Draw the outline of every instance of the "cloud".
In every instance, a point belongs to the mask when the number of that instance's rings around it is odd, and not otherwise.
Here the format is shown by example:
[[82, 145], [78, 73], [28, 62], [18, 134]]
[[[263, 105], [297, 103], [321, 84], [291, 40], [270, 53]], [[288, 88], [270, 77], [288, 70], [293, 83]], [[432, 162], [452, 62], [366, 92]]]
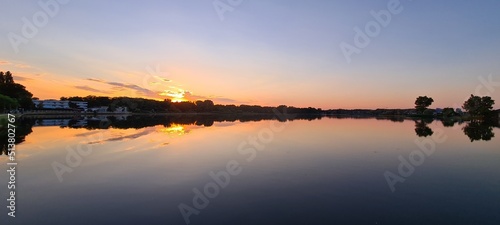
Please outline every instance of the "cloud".
[[15, 75], [13, 75], [14, 80], [17, 81], [29, 81], [34, 79], [26, 77]]
[[105, 82], [109, 85], [117, 87], [127, 88], [133, 90], [134, 90], [139, 94], [140, 94], [152, 97], [158, 97], [158, 93], [145, 88], [143, 88], [137, 85], [131, 84], [127, 84], [116, 82]]
[[232, 104], [237, 103], [241, 103], [243, 102], [239, 102], [233, 99], [221, 97], [214, 97], [216, 98], [211, 98], [212, 101], [216, 103], [225, 104]]
[[172, 82], [172, 80], [169, 80], [169, 79], [157, 76], [154, 76], [157, 78], [161, 80], [161, 81], [168, 82]]
[[98, 79], [92, 78], [87, 78], [86, 80], [103, 83], [108, 85], [113, 86], [112, 89], [117, 90], [123, 90], [128, 89], [136, 91], [136, 92], [138, 95], [142, 95], [150, 97], [158, 97], [158, 93], [154, 91], [144, 88], [134, 84], [127, 84], [118, 82], [114, 82], [106, 81]]
[[20, 63], [15, 63], [8, 61], [4, 60], [0, 60], [0, 65], [11, 65], [17, 68], [30, 68], [32, 67], [26, 64]]
[[219, 96], [209, 96], [195, 95], [191, 92], [189, 91], [185, 91], [184, 94], [184, 98], [190, 101], [203, 100], [211, 100], [215, 103], [220, 104], [233, 104], [238, 102], [236, 100]]
[[[131, 90], [135, 91], [138, 95], [156, 98], [160, 96], [166, 96], [175, 100], [188, 101], [207, 100], [211, 100], [218, 104], [229, 104], [242, 103], [233, 99], [220, 96], [209, 96], [195, 95], [190, 91], [174, 86], [169, 86], [169, 89], [165, 90], [161, 92], [157, 92], [146, 88], [141, 87], [137, 85], [118, 82], [114, 82], [93, 78], [88, 78], [85, 80], [97, 82], [113, 86], [110, 88], [114, 91], [118, 91]], [[165, 82], [171, 82], [171, 80], [155, 76], [158, 80]], [[92, 88], [85, 86], [78, 86], [78, 88], [91, 91]], [[106, 93], [101, 91], [99, 92]]]
[[87, 78], [86, 80], [98, 82], [104, 82], [106, 81], [98, 79], [92, 78]]
[[75, 88], [88, 91], [99, 93], [110, 94], [110, 92], [100, 90], [86, 86], [74, 86]]
[[22, 64], [20, 63], [18, 64], [13, 65], [18, 68], [30, 68], [32, 67], [26, 64]]

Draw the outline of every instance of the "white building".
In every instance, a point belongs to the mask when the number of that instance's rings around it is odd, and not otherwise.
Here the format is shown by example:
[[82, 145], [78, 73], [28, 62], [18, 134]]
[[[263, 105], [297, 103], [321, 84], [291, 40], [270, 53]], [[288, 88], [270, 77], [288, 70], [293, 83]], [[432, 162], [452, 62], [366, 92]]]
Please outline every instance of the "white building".
[[34, 99], [33, 102], [35, 104], [35, 108], [42, 109], [70, 109], [70, 103], [76, 104], [77, 108], [81, 109], [86, 110], [88, 106], [88, 102], [76, 101], [66, 101], [68, 100], [63, 101], [50, 99], [48, 100], [42, 100]]
[[88, 106], [88, 103], [87, 102], [79, 101], [69, 101], [72, 103], [76, 104], [77, 107], [84, 110], [87, 110]]

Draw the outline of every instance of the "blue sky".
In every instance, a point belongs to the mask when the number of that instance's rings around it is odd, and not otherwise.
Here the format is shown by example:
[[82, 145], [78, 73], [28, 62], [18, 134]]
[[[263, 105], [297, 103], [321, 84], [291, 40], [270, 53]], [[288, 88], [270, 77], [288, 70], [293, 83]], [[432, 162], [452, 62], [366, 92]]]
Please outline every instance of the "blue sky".
[[[353, 44], [355, 26], [364, 30], [365, 24], [374, 20], [369, 11], [387, 10], [389, 1], [352, 1], [243, 0], [241, 4], [232, 6], [226, 1], [220, 1], [234, 9], [225, 13], [223, 22], [214, 8], [212, 0], [188, 1], [182, 0], [160, 1], [87, 1], [73, 0], [66, 4], [59, 4], [59, 11], [25, 44], [20, 44], [17, 54], [13, 49], [8, 38], [9, 32], [22, 35], [23, 17], [32, 20], [33, 15], [42, 10], [37, 1], [4, 1], [0, 11], [0, 70], [9, 70], [38, 97], [45, 98], [57, 98], [70, 95], [85, 95], [140, 96], [154, 98], [175, 98], [192, 100], [209, 98], [224, 104], [248, 104], [309, 106], [327, 108], [371, 108], [412, 107], [416, 97], [420, 95], [433, 96], [436, 108], [460, 104], [481, 84], [480, 77], [486, 78], [491, 74], [493, 80], [499, 83], [500, 25], [500, 1], [448, 1], [400, 0], [402, 11], [392, 16], [389, 24], [380, 31], [360, 53], [351, 55], [352, 61], [348, 63], [339, 46], [342, 42]], [[500, 90], [484, 90], [480, 92], [500, 100]], [[146, 68], [154, 68], [154, 74]]]

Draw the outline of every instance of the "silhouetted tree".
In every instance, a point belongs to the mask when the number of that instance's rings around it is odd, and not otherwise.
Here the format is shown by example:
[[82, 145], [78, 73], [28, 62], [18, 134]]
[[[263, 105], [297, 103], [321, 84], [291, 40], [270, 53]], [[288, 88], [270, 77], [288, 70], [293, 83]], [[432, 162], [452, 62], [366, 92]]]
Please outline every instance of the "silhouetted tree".
[[420, 96], [416, 99], [415, 104], [415, 109], [421, 114], [435, 101], [431, 98], [426, 96]]
[[483, 97], [471, 95], [471, 96], [468, 100], [464, 102], [462, 108], [466, 111], [472, 116], [487, 116], [491, 114], [493, 109], [494, 101], [488, 96], [483, 96]]
[[16, 100], [19, 104], [19, 106], [25, 108], [25, 109], [29, 109], [33, 108], [32, 96], [34, 96], [30, 92], [26, 90], [25, 86], [22, 85], [14, 82], [13, 76], [11, 72], [7, 71], [1, 76], [0, 83], [0, 94], [4, 95]]
[[453, 108], [446, 107], [448, 108], [444, 108], [442, 112], [443, 117], [452, 117], [457, 115], [457, 114]]

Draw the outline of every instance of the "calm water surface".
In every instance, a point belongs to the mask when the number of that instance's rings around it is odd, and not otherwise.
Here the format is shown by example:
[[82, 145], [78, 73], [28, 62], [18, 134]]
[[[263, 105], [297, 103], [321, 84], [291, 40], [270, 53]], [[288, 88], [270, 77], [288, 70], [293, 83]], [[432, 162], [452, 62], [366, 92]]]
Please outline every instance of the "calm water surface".
[[[271, 120], [252, 122], [213, 122], [183, 125], [172, 123], [132, 128], [110, 126], [105, 129], [78, 129], [56, 126], [60, 121], [38, 121], [24, 141], [17, 146], [18, 161], [17, 218], [7, 219], [6, 201], [2, 201], [2, 224], [114, 224], [186, 224], [178, 205], [185, 204], [198, 212], [189, 216], [190, 224], [474, 224], [500, 224], [500, 137], [491, 137], [492, 133], [499, 133], [499, 128], [493, 127], [485, 132], [468, 131], [474, 141], [463, 133], [467, 123], [444, 126], [442, 122], [435, 121], [422, 125], [410, 120], [400, 122], [372, 119], [345, 119], [324, 118], [313, 120], [296, 120], [285, 123]], [[202, 191], [207, 184], [214, 184], [210, 172], [226, 171], [227, 162], [237, 163], [241, 173], [231, 176], [225, 188], [209, 189], [209, 194], [215, 193], [215, 197], [196, 198], [194, 189]], [[410, 153], [421, 156], [411, 175], [403, 176], [397, 171], [402, 158], [408, 161]], [[6, 199], [7, 156], [0, 155], [2, 199]], [[393, 193], [384, 175], [388, 171], [405, 180], [395, 184]], [[417, 142], [435, 143], [435, 151], [423, 156]], [[58, 177], [54, 169], [54, 164], [66, 166], [68, 170]], [[205, 207], [197, 208], [193, 205], [193, 197]], [[73, 155], [78, 149], [85, 154]]]

